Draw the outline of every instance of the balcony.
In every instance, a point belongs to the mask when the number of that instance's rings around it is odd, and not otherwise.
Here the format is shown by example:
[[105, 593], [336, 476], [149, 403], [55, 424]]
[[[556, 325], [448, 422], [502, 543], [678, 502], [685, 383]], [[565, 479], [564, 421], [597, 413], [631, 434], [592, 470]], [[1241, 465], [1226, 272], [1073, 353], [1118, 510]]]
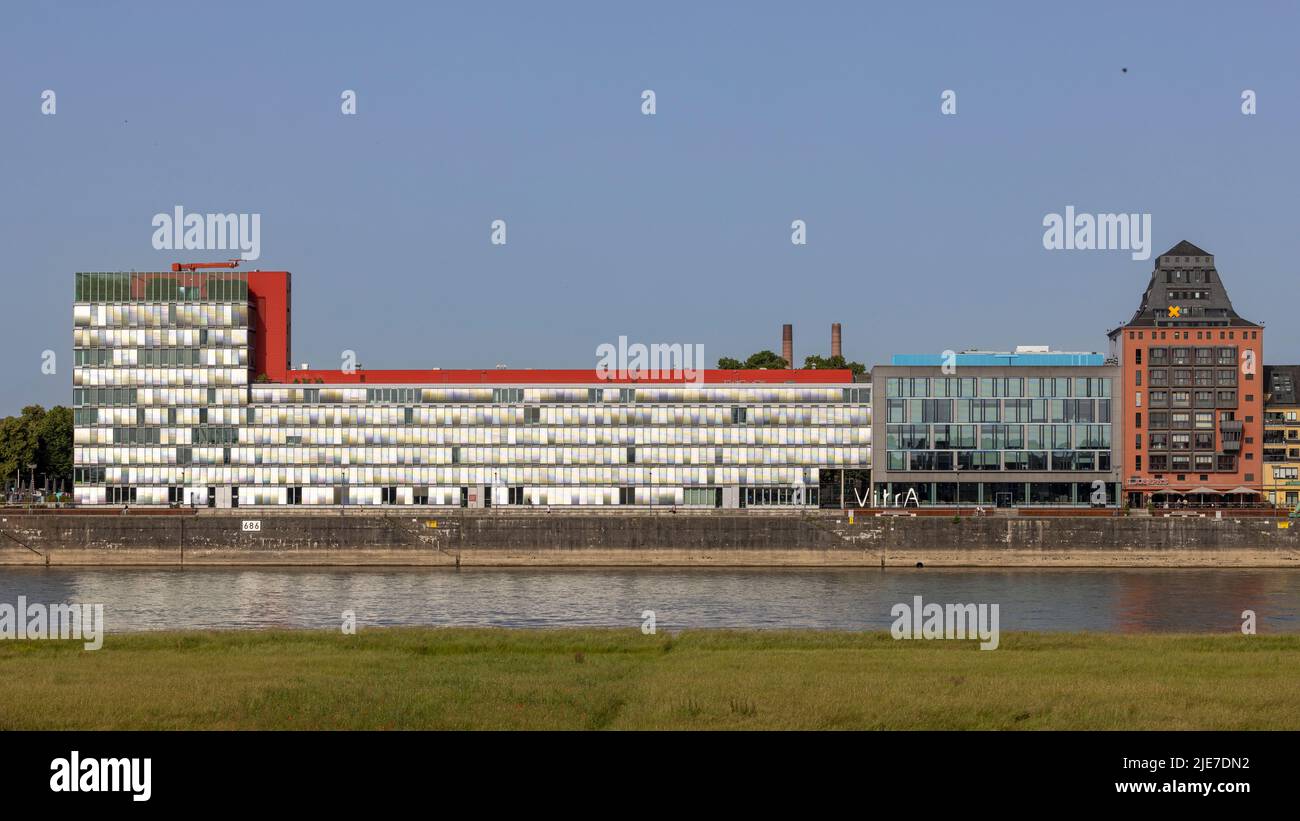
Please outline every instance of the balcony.
[[1220, 422], [1220, 440], [1224, 452], [1235, 452], [1240, 451], [1244, 429], [1244, 422], [1237, 420], [1225, 420]]

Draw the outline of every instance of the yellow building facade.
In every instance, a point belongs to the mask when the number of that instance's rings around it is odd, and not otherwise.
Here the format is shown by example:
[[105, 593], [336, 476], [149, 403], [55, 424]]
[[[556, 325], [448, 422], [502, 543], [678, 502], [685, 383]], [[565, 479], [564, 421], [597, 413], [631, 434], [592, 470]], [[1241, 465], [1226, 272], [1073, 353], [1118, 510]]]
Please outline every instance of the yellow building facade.
[[1300, 399], [1297, 395], [1297, 384], [1300, 380], [1300, 366], [1265, 366], [1266, 387], [1263, 453], [1265, 499], [1274, 505], [1294, 510], [1300, 507]]

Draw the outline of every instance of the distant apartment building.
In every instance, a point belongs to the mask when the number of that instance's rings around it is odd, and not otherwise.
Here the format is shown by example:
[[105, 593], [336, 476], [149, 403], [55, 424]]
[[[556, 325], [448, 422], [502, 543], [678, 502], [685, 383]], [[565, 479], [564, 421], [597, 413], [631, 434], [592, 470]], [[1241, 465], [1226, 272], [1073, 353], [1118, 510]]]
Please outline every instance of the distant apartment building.
[[594, 368], [583, 370], [324, 370], [290, 366], [291, 277], [287, 271], [181, 271], [151, 273], [78, 273], [75, 278], [74, 333], [75, 499], [81, 505], [314, 506], [651, 506], [793, 508], [842, 505], [843, 499], [866, 495], [871, 464], [871, 385], [846, 370], [706, 370], [694, 377], [624, 375], [605, 378]]
[[1100, 354], [1052, 352], [1044, 348], [1023, 347], [1011, 352], [968, 352], [951, 355], [895, 355], [890, 364], [872, 369], [872, 383], [875, 390], [873, 494], [877, 506], [911, 506], [1058, 507], [1119, 506], [1120, 420], [1115, 414], [1115, 391], [1121, 370]]
[[1300, 365], [1264, 366], [1265, 398], [1263, 443], [1264, 491], [1266, 500], [1276, 506], [1284, 506], [1294, 511], [1300, 505], [1300, 397], [1297, 393], [1297, 387], [1300, 383]]
[[1157, 258], [1150, 282], [1131, 321], [1109, 333], [1112, 354], [1122, 365], [1121, 389], [1118, 394], [1128, 434], [1122, 473], [1129, 505], [1250, 504], [1259, 501], [1265, 477], [1262, 459], [1264, 426], [1263, 327], [1236, 313], [1211, 254], [1184, 240]]

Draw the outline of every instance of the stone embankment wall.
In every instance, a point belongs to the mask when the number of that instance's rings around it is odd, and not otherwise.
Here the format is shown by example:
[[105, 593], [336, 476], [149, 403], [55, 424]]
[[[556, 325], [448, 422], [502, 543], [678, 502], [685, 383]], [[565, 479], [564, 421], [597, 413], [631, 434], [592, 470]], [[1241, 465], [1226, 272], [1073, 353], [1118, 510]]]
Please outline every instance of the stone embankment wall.
[[67, 565], [522, 565], [913, 566], [918, 562], [933, 566], [1300, 566], [1300, 523], [1284, 528], [1271, 518], [993, 516], [961, 518], [854, 515], [831, 511], [802, 514], [741, 513], [451, 512], [245, 512], [190, 515], [109, 514], [101, 515], [13, 514], [0, 516], [0, 564]]

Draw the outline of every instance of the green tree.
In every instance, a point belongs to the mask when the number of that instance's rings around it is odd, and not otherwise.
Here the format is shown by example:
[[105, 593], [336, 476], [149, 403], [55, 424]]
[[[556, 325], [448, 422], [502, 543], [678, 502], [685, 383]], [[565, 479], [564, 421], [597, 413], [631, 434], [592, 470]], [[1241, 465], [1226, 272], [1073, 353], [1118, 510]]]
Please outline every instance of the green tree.
[[743, 362], [729, 357], [721, 358], [718, 363], [719, 369], [786, 369], [790, 365], [781, 357], [768, 349], [753, 354]]
[[825, 357], [817, 355], [811, 355], [805, 358], [804, 369], [849, 369], [856, 375], [863, 375], [866, 371], [865, 365], [858, 362], [849, 362], [842, 356]]
[[41, 466], [37, 469], [49, 477], [51, 487], [57, 487], [61, 479], [64, 489], [70, 488], [73, 474], [73, 412], [65, 406], [55, 406], [45, 413], [38, 426], [38, 435], [39, 445], [37, 463]]
[[51, 486], [56, 486], [61, 478], [67, 488], [72, 480], [73, 450], [73, 415], [71, 410], [60, 405], [47, 411], [37, 404], [24, 407], [20, 415], [0, 419], [0, 486], [7, 488], [20, 481], [31, 482], [32, 472], [27, 465], [36, 464], [35, 473], [38, 487], [43, 484], [42, 476], [46, 477]]
[[24, 470], [30, 459], [24, 459], [24, 447], [25, 439], [22, 418], [11, 416], [0, 419], [0, 485], [6, 491], [16, 483], [18, 470]]
[[0, 425], [4, 440], [0, 442], [0, 465], [3, 469], [5, 487], [17, 482], [19, 473], [30, 482], [30, 472], [28, 465], [37, 464], [36, 471], [41, 470], [37, 459], [39, 448], [39, 424], [45, 413], [44, 408], [37, 405], [23, 407], [20, 417], [6, 417]]
[[787, 369], [791, 366], [786, 360], [772, 351], [768, 350], [762, 350], [752, 355], [745, 361], [745, 369]]

